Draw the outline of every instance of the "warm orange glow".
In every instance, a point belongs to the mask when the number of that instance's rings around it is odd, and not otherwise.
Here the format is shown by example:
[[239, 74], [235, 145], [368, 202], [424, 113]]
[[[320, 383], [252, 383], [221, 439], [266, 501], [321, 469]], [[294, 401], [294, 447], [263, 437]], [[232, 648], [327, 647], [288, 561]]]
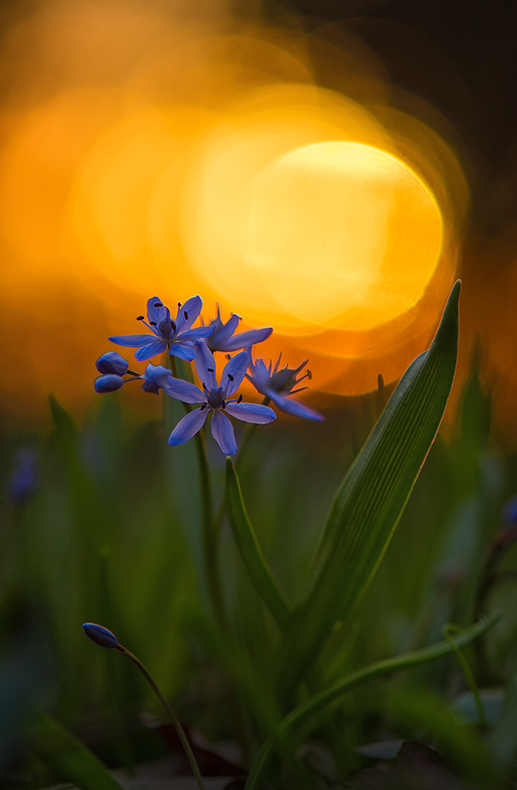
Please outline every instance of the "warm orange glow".
[[[273, 324], [274, 335], [256, 351], [267, 358], [281, 352], [292, 367], [309, 357], [314, 376], [309, 393], [357, 394], [375, 388], [378, 373], [392, 381], [427, 344], [453, 278], [455, 234], [469, 193], [455, 156], [437, 132], [413, 117], [389, 106], [390, 92], [381, 61], [351, 32], [339, 42], [244, 24], [228, 26], [227, 3], [198, 0], [195, 12], [182, 3], [172, 9], [140, 2], [63, 0], [43, 4], [14, 22], [6, 38], [5, 78], [11, 87], [0, 110], [3, 134], [0, 152], [0, 235], [2, 303], [0, 326], [6, 337], [16, 322], [16, 343], [4, 349], [8, 365], [15, 364], [22, 346], [26, 364], [4, 384], [5, 399], [23, 409], [26, 398], [45, 397], [51, 390], [77, 404], [88, 400], [95, 357], [108, 349], [107, 335], [136, 332], [135, 319], [153, 293], [172, 305], [198, 292], [204, 298], [204, 320], [213, 317], [217, 300], [226, 319], [231, 310], [243, 316], [242, 329]], [[341, 91], [318, 86], [316, 74], [327, 74]], [[62, 376], [73, 359], [74, 376]]]
[[[298, 149], [275, 162], [254, 184], [250, 219], [247, 263], [264, 281], [274, 302], [282, 306], [284, 314], [275, 316], [279, 331], [294, 317], [303, 322], [331, 328], [365, 330], [394, 319], [412, 307], [422, 296], [440, 258], [442, 238], [442, 222], [439, 210], [428, 188], [405, 163], [379, 149], [355, 143], [331, 142]], [[275, 305], [265, 304], [264, 311], [275, 315]]]

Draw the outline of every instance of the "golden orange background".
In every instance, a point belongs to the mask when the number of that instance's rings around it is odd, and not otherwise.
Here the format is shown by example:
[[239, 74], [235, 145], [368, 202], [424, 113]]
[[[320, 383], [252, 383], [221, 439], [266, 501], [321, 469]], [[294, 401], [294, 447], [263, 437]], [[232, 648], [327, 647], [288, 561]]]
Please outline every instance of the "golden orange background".
[[[11, 13], [0, 69], [8, 88], [1, 108], [0, 171], [1, 327], [4, 339], [3, 413], [28, 424], [44, 415], [50, 390], [71, 409], [84, 409], [90, 401], [95, 357], [109, 349], [108, 335], [138, 332], [134, 320], [155, 293], [170, 306], [198, 292], [204, 300], [204, 320], [214, 316], [217, 301], [226, 319], [233, 310], [243, 317], [241, 329], [272, 324], [277, 331], [257, 352], [269, 359], [280, 353], [293, 368], [309, 356], [313, 377], [309, 401], [327, 403], [330, 396], [354, 395], [374, 389], [380, 372], [387, 382], [397, 379], [415, 356], [427, 347], [456, 274], [469, 196], [467, 181], [441, 116], [420, 100], [405, 97], [403, 112], [393, 99], [382, 64], [371, 50], [352, 34], [338, 46], [314, 34], [235, 21], [224, 1], [177, 5], [166, 12], [160, 3], [82, 2], [46, 2], [21, 16]], [[462, 341], [461, 368], [466, 369], [473, 338], [490, 324], [491, 376], [506, 375], [503, 404], [515, 393], [514, 375], [506, 360], [515, 350], [517, 331], [509, 339], [502, 323], [501, 290], [515, 292], [514, 259], [504, 248], [509, 261], [505, 282], [494, 283], [483, 272], [464, 288], [463, 309], [470, 322]], [[319, 86], [315, 75], [329, 62], [342, 77], [340, 92]], [[354, 171], [351, 164], [357, 150], [367, 154]], [[325, 152], [318, 167], [306, 152]], [[322, 249], [321, 258], [311, 267], [313, 252]], [[381, 184], [382, 161], [390, 174]]]

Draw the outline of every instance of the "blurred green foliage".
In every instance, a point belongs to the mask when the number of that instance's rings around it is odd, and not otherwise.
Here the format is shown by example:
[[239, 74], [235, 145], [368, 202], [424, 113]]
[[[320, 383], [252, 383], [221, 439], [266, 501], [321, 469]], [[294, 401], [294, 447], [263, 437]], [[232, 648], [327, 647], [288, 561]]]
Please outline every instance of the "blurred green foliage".
[[[201, 505], [194, 445], [170, 449], [164, 437], [182, 413], [180, 404], [164, 399], [163, 419], [138, 425], [125, 414], [120, 392], [97, 400], [89, 417], [79, 427], [58, 402], [51, 400], [52, 429], [40, 435], [13, 436], [6, 430], [0, 439], [3, 500], [0, 511], [0, 765], [3, 786], [45, 787], [60, 779], [59, 761], [45, 759], [34, 710], [44, 710], [110, 766], [126, 768], [168, 755], [167, 742], [151, 717], [162, 719], [155, 700], [130, 663], [87, 642], [80, 627], [85, 620], [103, 623], [148, 666], [181, 718], [214, 742], [237, 737], [246, 764], [280, 715], [264, 684], [273, 670], [271, 647], [278, 638], [277, 626], [249, 580], [227, 523], [222, 524], [220, 554], [225, 602], [234, 639], [230, 641], [216, 629], [203, 577], [200, 529]], [[498, 608], [506, 615], [493, 630], [463, 651], [484, 699], [498, 698], [498, 713], [490, 715], [484, 731], [456, 700], [470, 691], [455, 656], [378, 680], [348, 694], [313, 735], [329, 749], [328, 771], [339, 776], [373, 765], [372, 759], [359, 755], [355, 749], [386, 738], [413, 738], [438, 747], [466, 787], [486, 787], [499, 768], [511, 779], [517, 753], [517, 715], [515, 674], [517, 654], [517, 549], [501, 516], [503, 503], [517, 491], [517, 460], [502, 456], [490, 440], [490, 395], [480, 385], [476, 362], [465, 385], [451, 438], [436, 440], [379, 570], [351, 620], [336, 624], [321, 656], [319, 670], [327, 683], [373, 662], [441, 640], [444, 622], [465, 626]], [[239, 472], [244, 500], [260, 546], [280, 586], [294, 604], [303, 600], [313, 556], [333, 493], [353, 459], [357, 445], [379, 414], [379, 395], [374, 393], [330, 411], [323, 426], [286, 418], [253, 436], [252, 447]], [[10, 477], [20, 447], [37, 447], [38, 480], [22, 499], [11, 494]], [[210, 445], [217, 509], [224, 496], [224, 457]], [[297, 761], [274, 766], [271, 781], [279, 787], [297, 783]], [[245, 704], [238, 707], [234, 688]], [[299, 766], [310, 758], [298, 755]]]

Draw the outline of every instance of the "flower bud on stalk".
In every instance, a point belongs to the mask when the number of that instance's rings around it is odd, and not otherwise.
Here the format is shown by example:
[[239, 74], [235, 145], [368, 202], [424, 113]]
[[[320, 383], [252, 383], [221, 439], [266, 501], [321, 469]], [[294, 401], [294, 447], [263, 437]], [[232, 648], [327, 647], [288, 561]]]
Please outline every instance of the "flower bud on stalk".
[[135, 655], [118, 642], [117, 638], [112, 631], [101, 625], [89, 622], [83, 624], [82, 628], [86, 636], [97, 645], [106, 649], [116, 649], [128, 656], [131, 660], [138, 668], [154, 691], [170, 717], [182, 744], [194, 774], [197, 780], [200, 790], [205, 790], [203, 780], [195, 757], [189, 742], [183, 729], [175, 714], [154, 680], [148, 671]]

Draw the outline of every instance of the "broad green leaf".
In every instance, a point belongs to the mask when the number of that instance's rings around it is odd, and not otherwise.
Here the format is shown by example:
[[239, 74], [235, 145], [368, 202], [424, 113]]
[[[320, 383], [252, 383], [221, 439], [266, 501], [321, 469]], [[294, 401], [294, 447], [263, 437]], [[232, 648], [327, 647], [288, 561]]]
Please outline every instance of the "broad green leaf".
[[296, 734], [295, 741], [298, 742], [321, 722], [321, 712], [329, 712], [346, 693], [375, 679], [403, 669], [408, 669], [425, 664], [452, 653], [468, 644], [485, 633], [501, 619], [502, 614], [497, 612], [464, 630], [461, 634], [427, 647], [375, 663], [363, 669], [345, 676], [306, 700], [287, 715], [264, 743], [255, 759], [245, 786], [245, 790], [255, 790], [260, 787], [271, 756], [277, 747], [282, 749], [287, 743], [292, 750], [293, 746], [292, 734]]
[[418, 475], [436, 435], [445, 410], [455, 373], [458, 336], [458, 306], [460, 287], [459, 280], [452, 290], [438, 330], [429, 350], [420, 355], [410, 366], [396, 388], [368, 439], [346, 475], [334, 498], [323, 534], [315, 580], [305, 600], [294, 614], [292, 624], [280, 649], [278, 669], [278, 688], [283, 699], [287, 701], [324, 644], [335, 622], [349, 616], [371, 580], [386, 550]]
[[248, 517], [244, 503], [238, 477], [231, 458], [227, 456], [226, 471], [226, 509], [228, 517], [238, 549], [249, 574], [250, 579], [258, 593], [268, 607], [271, 613], [281, 627], [287, 626], [291, 617], [291, 608], [273, 576], [257, 540], [256, 535]]
[[35, 749], [42, 760], [48, 764], [61, 779], [71, 782], [82, 790], [122, 790], [120, 785], [112, 776], [102, 762], [83, 744], [58, 724], [51, 716], [38, 712], [36, 718], [33, 734], [35, 739]]

